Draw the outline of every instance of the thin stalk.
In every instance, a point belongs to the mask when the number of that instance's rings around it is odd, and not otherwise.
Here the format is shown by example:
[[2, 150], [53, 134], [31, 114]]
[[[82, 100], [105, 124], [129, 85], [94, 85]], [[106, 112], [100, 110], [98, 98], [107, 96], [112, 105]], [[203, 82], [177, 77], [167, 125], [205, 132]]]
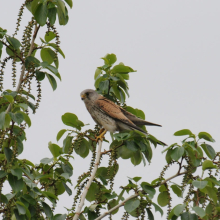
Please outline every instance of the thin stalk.
[[77, 220], [78, 219], [84, 204], [85, 199], [91, 184], [95, 177], [95, 175], [97, 171], [99, 165], [100, 159], [101, 154], [102, 142], [100, 139], [99, 142], [96, 159], [94, 167], [92, 171], [92, 173], [88, 182], [81, 196], [80, 204], [78, 206], [75, 214], [73, 218], [73, 220]]
[[[39, 29], [40, 27], [40, 25], [38, 25], [38, 27], [36, 22], [34, 32], [31, 43], [29, 51], [27, 56], [30, 56], [33, 51], [34, 47], [34, 43]], [[16, 92], [20, 92], [19, 91], [21, 87], [21, 83], [22, 84], [25, 71], [25, 63], [23, 63], [21, 73], [18, 84], [16, 90]], [[7, 113], [11, 110], [12, 104], [9, 104], [8, 109], [7, 107], [6, 113]]]

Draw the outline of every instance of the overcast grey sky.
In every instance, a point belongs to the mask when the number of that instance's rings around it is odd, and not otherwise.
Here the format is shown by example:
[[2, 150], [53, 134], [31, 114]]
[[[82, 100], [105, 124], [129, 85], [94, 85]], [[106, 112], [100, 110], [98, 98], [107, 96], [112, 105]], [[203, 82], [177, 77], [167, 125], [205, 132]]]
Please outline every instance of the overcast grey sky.
[[[96, 0], [74, 1], [73, 9], [69, 11], [70, 22], [64, 27], [57, 26], [61, 37], [61, 47], [66, 56], [66, 60], [60, 57], [60, 73], [62, 77], [62, 83], [58, 83], [57, 91], [53, 92], [46, 80], [43, 84], [43, 94], [42, 101], [36, 115], [31, 116], [32, 122], [32, 127], [28, 129], [24, 152], [20, 157], [29, 159], [35, 163], [39, 163], [40, 159], [51, 156], [47, 146], [49, 141], [56, 143], [56, 135], [59, 130], [66, 127], [61, 123], [61, 115], [67, 112], [73, 112], [85, 123], [90, 123], [89, 127], [94, 128], [94, 123], [80, 99], [79, 93], [86, 88], [94, 88], [94, 72], [97, 66], [102, 65], [101, 57], [108, 53], [116, 53], [119, 62], [123, 62], [138, 71], [130, 74], [129, 86], [130, 90], [130, 97], [127, 101], [127, 105], [143, 110], [146, 116], [146, 120], [163, 125], [163, 128], [149, 127], [148, 131], [161, 140], [169, 144], [180, 141], [180, 138], [173, 136], [174, 131], [187, 128], [196, 134], [201, 131], [209, 132], [217, 142], [211, 145], [219, 152], [220, 112], [220, 103], [219, 99], [220, 87], [220, 0], [188, 0], [180, 1], [174, 0], [114, 0], [110, 1]], [[151, 165], [145, 167], [141, 164], [135, 167], [128, 160], [120, 160], [120, 171], [116, 178], [115, 190], [119, 193], [118, 186], [127, 184], [127, 177], [143, 176], [143, 181], [149, 182], [158, 177], [162, 167], [165, 162], [162, 147], [158, 147], [154, 152]], [[12, 1], [1, 1], [0, 27], [7, 28], [9, 34], [13, 34], [19, 7], [24, 1], [16, 0]], [[73, 161], [74, 173], [72, 180], [74, 185], [77, 177], [87, 170], [90, 157], [84, 160], [74, 155], [76, 160]], [[64, 206], [70, 209], [73, 199], [65, 193], [60, 199], [57, 212], [65, 212]], [[22, 24], [25, 24], [30, 17], [30, 13], [26, 11]], [[171, 169], [165, 177], [171, 176], [177, 170]], [[119, 219], [123, 213], [121, 208], [120, 215], [116, 215], [112, 219]], [[174, 203], [182, 203], [174, 194]], [[160, 219], [160, 215], [156, 214], [155, 219]], [[10, 67], [6, 73], [10, 74]], [[109, 145], [105, 145], [106, 150]]]

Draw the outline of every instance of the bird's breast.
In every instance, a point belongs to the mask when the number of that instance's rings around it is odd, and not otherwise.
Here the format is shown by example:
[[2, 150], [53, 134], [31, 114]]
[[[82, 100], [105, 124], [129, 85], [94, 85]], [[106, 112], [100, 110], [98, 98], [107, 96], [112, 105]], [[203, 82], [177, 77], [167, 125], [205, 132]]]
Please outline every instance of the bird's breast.
[[94, 108], [92, 108], [90, 113], [91, 113], [92, 116], [95, 121], [101, 126], [105, 128], [105, 130], [112, 132], [115, 132], [117, 129], [117, 125], [115, 120], [111, 117], [104, 113], [98, 109]]

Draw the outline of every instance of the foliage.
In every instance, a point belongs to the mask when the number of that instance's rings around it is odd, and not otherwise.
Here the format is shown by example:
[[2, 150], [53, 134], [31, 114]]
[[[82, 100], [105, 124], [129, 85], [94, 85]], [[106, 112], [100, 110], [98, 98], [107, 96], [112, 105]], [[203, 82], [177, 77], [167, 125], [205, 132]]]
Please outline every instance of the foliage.
[[[1, 61], [0, 84], [1, 93], [0, 102], [0, 126], [1, 132], [0, 147], [0, 187], [1, 191], [0, 200], [0, 212], [4, 219], [48, 219], [52, 220], [73, 219], [80, 196], [91, 177], [92, 171], [96, 165], [95, 160], [97, 154], [96, 150], [97, 144], [95, 138], [99, 133], [99, 128], [85, 130], [85, 125], [74, 113], [65, 113], [61, 118], [64, 124], [69, 127], [59, 131], [57, 135], [57, 142], [63, 137], [62, 146], [49, 142], [48, 147], [51, 153], [51, 158], [43, 158], [37, 166], [27, 159], [19, 159], [18, 157], [23, 151], [23, 142], [26, 138], [25, 129], [31, 126], [31, 120], [29, 116], [29, 108], [35, 113], [41, 98], [41, 81], [47, 78], [54, 91], [57, 87], [56, 77], [60, 79], [58, 54], [65, 57], [59, 45], [60, 43], [59, 36], [54, 25], [57, 17], [61, 26], [68, 23], [68, 13], [66, 3], [72, 8], [72, 0], [43, 1], [39, 0], [30, 1], [26, 0], [20, 10], [16, 31], [11, 37], [5, 29], [0, 28], [0, 56], [4, 50], [8, 55]], [[216, 220], [220, 218], [220, 183], [219, 179], [220, 157], [220, 152], [216, 152], [210, 144], [215, 141], [208, 132], [201, 132], [197, 135], [193, 134], [188, 128], [176, 132], [174, 136], [187, 136], [180, 144], [174, 143], [163, 150], [167, 163], [163, 168], [157, 179], [144, 182], [141, 177], [128, 178], [128, 184], [121, 187], [120, 193], [114, 187], [114, 180], [120, 168], [118, 159], [129, 160], [134, 166], [151, 161], [153, 148], [163, 144], [150, 134], [146, 135], [136, 131], [127, 131], [114, 134], [113, 139], [109, 146], [109, 150], [101, 152], [101, 159], [108, 160], [108, 166], [104, 167], [100, 164], [86, 195], [86, 199], [90, 205], [84, 207], [78, 218], [83, 219], [100, 219], [109, 214], [111, 219], [123, 205], [125, 212], [122, 219], [126, 219], [130, 216], [154, 220], [154, 210], [164, 216], [163, 207], [167, 207], [167, 218], [173, 220], [179, 218], [184, 219], [211, 219]], [[96, 90], [103, 95], [138, 117], [145, 119], [144, 111], [126, 105], [125, 100], [129, 97], [128, 88], [129, 73], [134, 74], [135, 70], [121, 63], [116, 64], [117, 58], [115, 54], [108, 54], [103, 58], [104, 64], [96, 69], [94, 78]], [[79, 156], [88, 160], [89, 151], [92, 157], [88, 170], [79, 176], [74, 189], [70, 186], [74, 168], [70, 162], [70, 158]], [[54, 214], [54, 208], [58, 202], [58, 197], [64, 193], [70, 195], [75, 194], [72, 206], [67, 208], [67, 214]], [[11, 90], [3, 90], [3, 74], [8, 60], [12, 60], [12, 85], [17, 87]], [[19, 29], [21, 18], [25, 7], [30, 11], [33, 17], [23, 32], [23, 37], [20, 41], [15, 37]], [[40, 27], [47, 25], [47, 31], [40, 46], [34, 43]], [[170, 166], [176, 166], [176, 174], [167, 179], [163, 177]], [[33, 80], [37, 80], [37, 101], [31, 93], [31, 87]], [[174, 207], [171, 207], [171, 200], [174, 194], [182, 201]], [[17, 63], [21, 63], [21, 73], [20, 80], [16, 82]], [[11, 192], [6, 194], [2, 191], [2, 187], [8, 182], [11, 188]], [[177, 176], [182, 178], [181, 185], [173, 182]], [[40, 57], [36, 57], [36, 50], [40, 50]], [[156, 198], [157, 193], [157, 204], [151, 201]], [[134, 194], [127, 197], [125, 193]], [[104, 208], [108, 210], [101, 214]], [[146, 127], [142, 127], [146, 132]]]

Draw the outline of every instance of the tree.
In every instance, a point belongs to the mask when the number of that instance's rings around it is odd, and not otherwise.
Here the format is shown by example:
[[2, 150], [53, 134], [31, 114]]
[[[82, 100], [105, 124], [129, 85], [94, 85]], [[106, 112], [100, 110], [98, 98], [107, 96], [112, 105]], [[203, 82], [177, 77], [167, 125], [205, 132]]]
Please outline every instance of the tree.
[[[160, 144], [159, 140], [150, 134], [146, 136], [136, 131], [122, 132], [113, 135], [112, 140], [103, 140], [109, 142], [109, 150], [102, 152], [102, 141], [96, 142], [95, 137], [100, 133], [97, 126], [93, 129], [85, 129], [85, 125], [74, 113], [66, 113], [62, 115], [62, 122], [69, 128], [60, 130], [57, 135], [57, 142], [64, 136], [63, 147], [53, 143], [48, 144], [53, 158], [45, 158], [41, 160], [39, 165], [35, 165], [27, 159], [22, 160], [17, 157], [23, 152], [23, 142], [26, 138], [25, 130], [27, 126], [31, 126], [29, 108], [35, 113], [39, 106], [41, 95], [41, 82], [46, 77], [54, 90], [57, 86], [55, 77], [61, 78], [58, 69], [58, 53], [64, 56], [59, 44], [59, 36], [54, 25], [57, 14], [60, 25], [66, 25], [68, 21], [68, 13], [65, 4], [62, 0], [52, 1], [46, 1], [34, 0], [25, 2], [20, 8], [16, 31], [12, 36], [8, 35], [6, 30], [0, 28], [0, 54], [5, 50], [7, 54], [1, 63], [1, 77], [0, 122], [1, 134], [0, 171], [1, 183], [0, 212], [4, 219], [90, 219], [101, 219], [108, 215], [112, 220], [120, 207], [125, 209], [123, 220], [131, 216], [141, 219], [154, 219], [152, 207], [163, 215], [162, 207], [167, 207], [167, 219], [219, 219], [220, 215], [220, 183], [219, 178], [220, 152], [216, 152], [208, 142], [215, 142], [211, 135], [206, 132], [200, 132], [197, 136], [187, 129], [179, 130], [173, 135], [186, 137], [181, 145], [174, 143], [163, 150], [167, 163], [165, 167], [161, 167], [162, 172], [158, 175], [158, 179], [142, 182], [140, 177], [128, 178], [128, 184], [121, 187], [121, 191], [114, 188], [114, 180], [120, 167], [118, 159], [129, 160], [134, 166], [151, 161], [153, 148]], [[145, 115], [143, 111], [126, 105], [125, 100], [129, 97], [128, 88], [129, 73], [136, 72], [132, 68], [121, 63], [116, 64], [117, 58], [115, 54], [108, 54], [103, 58], [104, 64], [96, 69], [94, 78], [96, 90], [131, 113], [145, 120]], [[75, 197], [72, 205], [68, 209], [66, 214], [54, 214], [54, 207], [59, 203], [58, 198], [62, 193], [72, 194], [73, 189], [70, 185], [73, 168], [76, 164], [71, 164], [70, 159], [73, 155], [83, 157], [86, 161], [90, 152], [92, 156], [88, 170], [79, 177], [74, 190]], [[23, 37], [20, 41], [15, 37], [18, 31], [23, 11], [25, 7], [32, 13], [33, 17], [23, 31]], [[12, 84], [15, 89], [3, 91], [3, 76], [6, 65], [11, 59], [12, 63]], [[38, 31], [42, 26], [47, 26], [47, 30], [40, 46], [35, 44], [35, 40], [38, 36]], [[169, 167], [175, 167], [177, 172], [165, 180], [164, 176]], [[175, 193], [180, 199], [180, 203], [171, 208], [171, 200]], [[31, 93], [34, 79], [37, 83], [37, 101]], [[6, 195], [1, 189], [8, 182], [13, 191]], [[17, 63], [21, 63], [21, 75], [16, 85]], [[107, 167], [102, 166], [101, 162], [103, 158], [109, 161]], [[176, 177], [182, 177], [182, 185], [174, 182]], [[158, 190], [157, 204], [152, 201]], [[65, 0], [66, 4], [72, 7], [72, 0]], [[40, 58], [36, 58], [38, 49], [40, 53]], [[85, 207], [84, 200], [88, 200]], [[103, 211], [104, 207], [109, 211]], [[130, 192], [130, 196], [125, 194]], [[142, 129], [146, 129], [143, 125]]]

